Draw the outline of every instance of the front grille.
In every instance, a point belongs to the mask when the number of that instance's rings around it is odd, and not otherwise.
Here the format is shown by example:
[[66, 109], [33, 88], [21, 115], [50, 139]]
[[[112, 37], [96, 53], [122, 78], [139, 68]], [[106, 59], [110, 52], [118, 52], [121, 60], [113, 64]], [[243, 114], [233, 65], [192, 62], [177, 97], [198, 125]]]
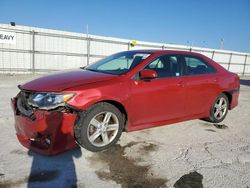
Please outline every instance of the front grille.
[[17, 99], [17, 110], [20, 114], [30, 118], [34, 120], [35, 119], [32, 108], [31, 107], [28, 103], [29, 93], [21, 91], [18, 96]]

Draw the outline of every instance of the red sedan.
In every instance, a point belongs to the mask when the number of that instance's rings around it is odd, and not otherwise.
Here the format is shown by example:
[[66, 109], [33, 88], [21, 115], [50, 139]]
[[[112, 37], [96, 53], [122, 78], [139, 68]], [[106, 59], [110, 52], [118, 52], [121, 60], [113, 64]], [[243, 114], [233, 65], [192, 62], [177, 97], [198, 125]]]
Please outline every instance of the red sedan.
[[75, 71], [60, 73], [39, 78], [19, 86], [20, 91], [16, 97], [12, 99], [12, 106], [14, 110], [16, 134], [21, 144], [32, 150], [45, 155], [55, 154], [74, 147], [78, 144], [91, 151], [101, 151], [115, 144], [120, 137], [123, 131], [131, 131], [164, 125], [177, 122], [199, 118], [204, 118], [215, 123], [221, 122], [226, 116], [227, 112], [237, 106], [239, 93], [239, 77], [235, 74], [228, 71], [212, 60], [200, 54], [190, 52], [154, 50], [136, 50], [117, 53], [88, 66]]

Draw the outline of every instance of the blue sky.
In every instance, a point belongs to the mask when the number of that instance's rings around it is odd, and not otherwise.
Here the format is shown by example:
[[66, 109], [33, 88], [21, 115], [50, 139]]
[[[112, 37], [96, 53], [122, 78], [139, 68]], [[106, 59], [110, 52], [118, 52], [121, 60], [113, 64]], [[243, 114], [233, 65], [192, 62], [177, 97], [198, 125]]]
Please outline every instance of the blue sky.
[[220, 39], [224, 39], [224, 49], [246, 52], [250, 52], [250, 0], [191, 0], [187, 1], [183, 0], [104, 0], [60, 0], [56, 1], [48, 0], [0, 0], [0, 23], [8, 23], [11, 21], [15, 21], [17, 25], [24, 25], [79, 32], [86, 32], [86, 25], [89, 24], [89, 33], [98, 35], [156, 42], [190, 45], [212, 48], [220, 48]]

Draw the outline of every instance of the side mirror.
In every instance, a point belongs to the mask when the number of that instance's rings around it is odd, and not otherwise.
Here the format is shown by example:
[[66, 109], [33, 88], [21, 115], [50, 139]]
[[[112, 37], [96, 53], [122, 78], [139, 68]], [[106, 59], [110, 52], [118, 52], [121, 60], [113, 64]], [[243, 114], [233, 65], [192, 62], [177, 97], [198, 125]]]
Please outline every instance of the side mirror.
[[140, 79], [144, 80], [148, 80], [157, 78], [158, 76], [157, 72], [153, 70], [149, 69], [145, 69], [139, 72], [141, 73], [138, 75], [140, 75]]

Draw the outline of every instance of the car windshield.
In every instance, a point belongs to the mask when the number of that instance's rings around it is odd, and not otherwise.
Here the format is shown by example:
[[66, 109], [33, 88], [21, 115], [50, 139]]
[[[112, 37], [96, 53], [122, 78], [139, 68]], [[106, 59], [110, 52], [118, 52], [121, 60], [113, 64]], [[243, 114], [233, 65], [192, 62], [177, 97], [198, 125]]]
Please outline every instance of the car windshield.
[[85, 69], [91, 71], [106, 73], [111, 74], [119, 75], [127, 73], [129, 71], [139, 64], [145, 59], [149, 57], [151, 54], [152, 53], [147, 53], [131, 51], [126, 51], [128, 52], [123, 52], [112, 55], [86, 67]]

